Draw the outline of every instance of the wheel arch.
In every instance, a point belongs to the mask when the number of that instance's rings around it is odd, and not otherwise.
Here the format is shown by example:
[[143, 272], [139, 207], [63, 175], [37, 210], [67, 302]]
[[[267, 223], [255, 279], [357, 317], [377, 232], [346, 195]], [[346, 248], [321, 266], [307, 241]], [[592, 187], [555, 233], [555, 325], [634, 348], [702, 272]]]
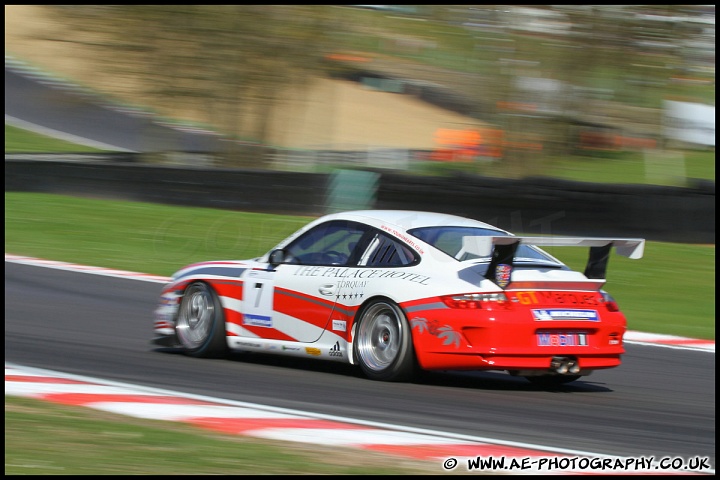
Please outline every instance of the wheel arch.
[[226, 296], [221, 294], [216, 287], [212, 280], [205, 278], [190, 278], [188, 279], [183, 279], [182, 281], [175, 285], [175, 290], [182, 290], [181, 298], [192, 284], [201, 283], [205, 285], [214, 293], [221, 308], [223, 317], [227, 324], [228, 314], [233, 311], [226, 303], [225, 298]]
[[[396, 300], [387, 296], [387, 295], [376, 294], [364, 300], [358, 307], [352, 317], [351, 331], [348, 346], [354, 353], [354, 346], [359, 320], [365, 309], [373, 302], [379, 300], [390, 302], [398, 306], [404, 314], [407, 321], [409, 322], [409, 318], [407, 310]], [[354, 354], [351, 357], [351, 364], [356, 364], [356, 360]]]
[[[353, 324], [351, 330], [351, 341], [349, 345], [352, 356], [352, 364], [360, 367], [369, 378], [377, 380], [390, 381], [407, 381], [413, 378], [418, 366], [415, 350], [414, 341], [407, 311], [400, 303], [386, 295], [375, 295], [362, 302], [353, 317]], [[368, 369], [366, 361], [358, 356], [361, 348], [359, 336], [359, 330], [364, 323], [366, 311], [379, 303], [384, 303], [386, 308], [397, 309], [393, 316], [403, 315], [398, 320], [402, 323], [397, 331], [401, 334], [399, 347], [398, 356], [382, 369], [372, 373]], [[376, 360], [381, 359], [371, 354]], [[365, 346], [369, 345], [364, 342]]]

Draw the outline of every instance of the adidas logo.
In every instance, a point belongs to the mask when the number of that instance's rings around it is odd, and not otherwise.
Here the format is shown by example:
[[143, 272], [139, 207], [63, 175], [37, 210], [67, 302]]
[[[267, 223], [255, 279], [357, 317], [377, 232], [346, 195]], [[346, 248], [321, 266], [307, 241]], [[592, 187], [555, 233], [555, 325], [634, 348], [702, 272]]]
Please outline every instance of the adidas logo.
[[339, 342], [336, 342], [334, 346], [329, 350], [329, 356], [333, 357], [341, 357], [343, 356], [341, 351], [340, 348]]

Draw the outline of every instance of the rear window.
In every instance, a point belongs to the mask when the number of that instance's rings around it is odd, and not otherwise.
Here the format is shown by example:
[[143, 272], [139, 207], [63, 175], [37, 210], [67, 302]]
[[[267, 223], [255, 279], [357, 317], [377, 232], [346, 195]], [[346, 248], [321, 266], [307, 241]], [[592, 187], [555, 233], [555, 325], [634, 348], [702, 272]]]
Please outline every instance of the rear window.
[[[425, 227], [408, 230], [409, 233], [459, 261], [478, 259], [490, 262], [490, 256], [483, 257], [470, 251], [465, 250], [464, 245], [468, 243], [465, 237], [509, 236], [509, 234], [498, 230], [470, 227], [440, 226], [442, 227]], [[515, 255], [515, 262], [520, 263], [524, 262], [535, 263], [539, 261], [559, 265], [563, 264], [550, 255], [533, 245], [520, 244]]]

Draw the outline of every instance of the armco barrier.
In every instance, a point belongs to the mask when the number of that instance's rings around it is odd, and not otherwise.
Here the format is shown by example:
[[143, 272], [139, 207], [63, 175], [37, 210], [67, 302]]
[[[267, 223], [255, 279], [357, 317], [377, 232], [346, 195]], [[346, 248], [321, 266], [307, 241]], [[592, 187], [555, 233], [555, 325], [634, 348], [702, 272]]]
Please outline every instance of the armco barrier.
[[685, 243], [715, 243], [715, 182], [698, 182], [690, 188], [644, 185], [599, 184], [567, 181], [548, 178], [531, 178], [520, 180], [509, 180], [470, 176], [442, 177], [416, 177], [405, 175], [382, 174], [375, 207], [386, 209], [396, 208], [439, 211], [479, 219], [516, 233], [605, 236], [642, 237], [650, 240]]
[[135, 164], [123, 165], [100, 163], [70, 163], [54, 161], [39, 161], [5, 160], [5, 191], [39, 192], [190, 206], [233, 209], [262, 212], [313, 215], [325, 213], [325, 196], [329, 175], [287, 172], [274, 172], [250, 170], [183, 168]]
[[[425, 210], [457, 214], [485, 221], [516, 233], [637, 237], [658, 241], [715, 244], [715, 183], [699, 181], [687, 188], [645, 185], [614, 185], [575, 182], [546, 178], [507, 180], [472, 176], [426, 177], [384, 172], [380, 172], [372, 207], [386, 209]], [[289, 214], [318, 215], [327, 212], [332, 185], [330, 174], [321, 174], [256, 170], [182, 168], [150, 165], [17, 160], [5, 159], [5, 191], [41, 192], [206, 207]]]

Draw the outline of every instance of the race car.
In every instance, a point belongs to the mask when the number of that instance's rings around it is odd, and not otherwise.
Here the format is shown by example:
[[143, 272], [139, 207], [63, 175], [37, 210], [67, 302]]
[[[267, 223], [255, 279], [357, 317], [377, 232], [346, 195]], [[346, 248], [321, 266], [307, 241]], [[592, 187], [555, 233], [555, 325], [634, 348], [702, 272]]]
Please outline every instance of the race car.
[[[410, 381], [418, 371], [477, 370], [500, 370], [545, 386], [565, 384], [597, 370], [620, 366], [627, 320], [612, 297], [603, 290], [611, 250], [635, 260], [643, 256], [645, 239], [584, 237], [518, 236], [481, 221], [441, 213], [395, 210], [360, 210], [325, 215], [304, 226], [257, 259], [198, 262], [178, 270], [163, 289], [155, 315], [153, 344], [177, 348], [192, 357], [221, 357], [230, 350], [322, 359], [356, 365], [367, 378], [382, 381]], [[540, 246], [577, 246], [590, 248], [585, 272], [575, 271], [545, 251]]]

